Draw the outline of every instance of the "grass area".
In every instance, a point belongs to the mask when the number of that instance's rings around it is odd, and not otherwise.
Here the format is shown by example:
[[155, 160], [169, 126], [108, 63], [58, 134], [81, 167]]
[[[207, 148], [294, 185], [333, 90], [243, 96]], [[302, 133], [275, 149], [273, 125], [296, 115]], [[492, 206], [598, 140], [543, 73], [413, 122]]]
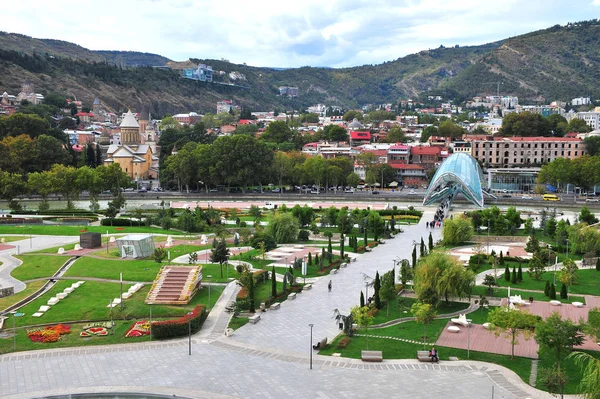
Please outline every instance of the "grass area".
[[33, 255], [23, 255], [17, 256], [23, 263], [11, 272], [12, 277], [22, 281], [45, 277], [50, 277], [71, 257], [67, 256], [55, 256]]
[[72, 243], [74, 244], [68, 244], [40, 250], [29, 252], [31, 254], [41, 253], [52, 254], [57, 254], [59, 249], [59, 248], [63, 248], [66, 251], [73, 250], [76, 244], [77, 243]]
[[32, 294], [39, 289], [44, 285], [45, 281], [38, 281], [32, 282], [27, 284], [26, 288], [22, 291], [11, 296], [0, 298], [0, 310], [6, 309], [8, 307], [16, 303]]
[[[395, 303], [391, 303], [389, 309], [389, 316], [387, 313], [387, 308], [384, 304], [383, 307], [375, 316], [373, 324], [381, 324], [389, 321], [407, 317], [411, 317], [413, 316], [410, 312], [411, 306], [416, 302], [416, 298], [406, 297], [399, 297]], [[469, 304], [465, 302], [451, 302], [448, 304], [440, 303], [436, 309], [437, 314], [439, 315], [451, 313], [463, 310], [469, 307]]]
[[4, 243], [8, 243], [16, 241], [23, 240], [29, 238], [28, 236], [0, 236], [0, 242], [2, 238], [3, 240], [4, 238]]
[[[477, 296], [482, 295], [488, 297], [496, 297], [500, 298], [504, 297], [508, 297], [508, 289], [502, 288], [494, 288], [493, 292], [490, 296], [487, 286], [473, 286], [472, 296]], [[550, 301], [550, 297], [545, 296], [543, 292], [534, 292], [517, 289], [511, 287], [511, 295], [520, 295], [525, 300], [532, 296], [535, 301], [543, 301], [547, 302]], [[585, 303], [585, 298], [581, 296], [570, 295], [568, 299], [561, 299], [558, 294], [556, 299], [564, 303], [570, 303], [574, 301]]]
[[[568, 382], [564, 391], [565, 394], [574, 394], [579, 393], [577, 388], [582, 377], [582, 373], [580, 368], [576, 366], [573, 360], [566, 357], [570, 354], [567, 351], [561, 358], [561, 371], [565, 372]], [[536, 382], [536, 388], [544, 390], [548, 389], [542, 384], [540, 378], [540, 370], [543, 368], [547, 368], [556, 369], [556, 356], [554, 352], [551, 352], [543, 348], [540, 348], [540, 357], [538, 367], [538, 378]], [[597, 358], [600, 358], [600, 353], [595, 351], [583, 351]]]
[[[52, 289], [31, 303], [20, 309], [26, 315], [17, 319], [17, 326], [24, 326], [45, 323], [53, 323], [84, 320], [110, 320], [110, 310], [107, 306], [112, 298], [118, 298], [120, 294], [120, 283], [107, 283], [88, 281], [54, 306], [39, 319], [31, 316], [52, 297], [71, 285], [73, 281], [64, 280], [57, 282]], [[151, 287], [148, 284], [124, 302], [124, 307], [117, 306], [113, 308], [113, 318], [143, 318], [149, 315], [149, 306], [144, 301]], [[197, 304], [208, 304], [209, 290], [207, 286], [199, 290], [190, 303], [186, 306], [164, 305], [152, 305], [153, 317], [159, 318], [166, 317], [183, 316]], [[210, 297], [211, 307], [216, 302], [224, 287], [210, 286]], [[124, 283], [123, 288], [124, 293], [131, 285]]]
[[258, 269], [270, 269], [269, 265], [274, 262], [273, 260], [267, 259], [261, 259], [260, 251], [256, 249], [251, 250], [240, 254], [239, 255], [231, 256], [230, 259], [235, 260], [241, 260], [252, 264], [253, 268]]
[[[600, 272], [593, 269], [586, 269], [577, 271], [578, 280], [570, 288], [572, 294], [589, 295], [600, 295]], [[540, 280], [536, 280], [528, 275], [525, 271], [523, 274], [523, 281], [517, 284], [520, 289], [537, 290], [543, 291], [545, 287], [546, 281], [554, 282], [554, 270], [544, 272]], [[556, 279], [557, 285], [556, 289], [559, 294], [561, 285], [559, 279], [561, 271], [557, 270]], [[507, 286], [511, 285], [510, 282], [505, 281], [504, 277], [498, 278], [498, 284], [501, 286]]]
[[209, 264], [207, 265], [203, 264], [202, 267], [203, 280], [208, 282], [208, 276], [213, 276], [210, 278], [210, 282], [214, 282], [223, 283], [228, 282], [228, 278], [238, 278], [238, 274], [236, 269], [234, 265], [230, 264], [223, 264], [222, 267], [223, 272], [223, 276], [221, 279], [221, 268], [219, 264]]
[[239, 317], [233, 317], [230, 321], [228, 327], [229, 328], [236, 330], [241, 327], [248, 323], [249, 319], [248, 317], [241, 317], [237, 316]]
[[155, 278], [162, 265], [157, 263], [152, 260], [117, 260], [99, 259], [88, 257], [81, 257], [73, 264], [65, 274], [65, 276], [72, 277], [91, 277], [115, 280], [119, 280], [121, 271], [123, 274], [123, 279], [127, 281], [152, 282]]
[[111, 234], [117, 234], [121, 233], [125, 234], [134, 233], [157, 233], [173, 235], [183, 235], [183, 232], [172, 230], [166, 230], [158, 228], [138, 227], [89, 226], [72, 226], [50, 225], [33, 225], [4, 225], [0, 226], [0, 234], [23, 234], [44, 235], [55, 235], [78, 236], [83, 232], [95, 232], [104, 234], [108, 231]]

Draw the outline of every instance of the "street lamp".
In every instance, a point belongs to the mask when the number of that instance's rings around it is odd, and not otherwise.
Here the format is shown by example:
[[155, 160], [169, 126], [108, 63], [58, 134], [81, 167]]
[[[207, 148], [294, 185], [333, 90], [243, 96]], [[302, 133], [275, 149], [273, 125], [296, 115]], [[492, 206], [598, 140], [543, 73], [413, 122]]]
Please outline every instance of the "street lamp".
[[111, 326], [112, 333], [113, 335], [115, 334], [114, 329], [115, 331], [114, 327], [113, 312], [113, 308], [114, 304], [112, 298], [109, 303], [110, 312]]
[[16, 351], [17, 332], [16, 327], [16, 311], [11, 311], [6, 313], [11, 314], [13, 315], [13, 351]]
[[192, 312], [188, 312], [187, 314], [188, 318], [188, 328], [189, 334], [188, 341], [189, 351], [189, 355], [190, 357], [192, 353], [191, 340], [191, 320]]
[[210, 281], [212, 277], [212, 275], [208, 275], [207, 277], [209, 280], [208, 288], [209, 290], [208, 289], [209, 297], [209, 301], [208, 306], [210, 309], [211, 305], [211, 295], [210, 290], [211, 292], [211, 286]]
[[472, 321], [471, 319], [467, 319], [467, 321], [468, 327], [467, 325], [468, 331], [468, 360], [470, 357], [470, 326], [471, 328]]
[[29, 227], [29, 231], [30, 245], [30, 250], [32, 247], [32, 227], [31, 225], [27, 226]]
[[149, 305], [149, 322], [150, 336], [150, 340], [152, 340], [152, 302], [150, 302]]
[[311, 330], [310, 335], [310, 369], [312, 370], [313, 346], [313, 330], [314, 324], [310, 323], [309, 326]]

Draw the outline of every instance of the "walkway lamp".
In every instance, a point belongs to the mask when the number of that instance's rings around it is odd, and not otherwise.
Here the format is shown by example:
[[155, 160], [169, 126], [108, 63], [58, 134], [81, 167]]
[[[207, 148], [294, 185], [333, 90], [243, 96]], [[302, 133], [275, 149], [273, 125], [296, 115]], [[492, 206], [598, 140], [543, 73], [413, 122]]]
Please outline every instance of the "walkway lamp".
[[313, 349], [313, 330], [314, 324], [310, 323], [312, 324], [309, 324], [310, 330], [310, 369], [311, 371], [313, 367], [312, 367]]
[[190, 357], [192, 353], [191, 338], [191, 320], [192, 312], [188, 312], [187, 314], [188, 318], [188, 333], [189, 331], [188, 338], [189, 355]]

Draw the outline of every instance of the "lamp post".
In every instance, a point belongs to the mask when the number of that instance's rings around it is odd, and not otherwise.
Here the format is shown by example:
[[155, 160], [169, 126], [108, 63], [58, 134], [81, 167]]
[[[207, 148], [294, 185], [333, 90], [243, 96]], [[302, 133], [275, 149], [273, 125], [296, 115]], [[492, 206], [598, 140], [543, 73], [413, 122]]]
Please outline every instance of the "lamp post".
[[107, 241], [106, 248], [106, 252], [108, 255], [109, 249], [109, 230], [107, 230], [106, 235], [106, 243]]
[[32, 247], [32, 227], [31, 225], [27, 226], [29, 227], [29, 231], [30, 245], [30, 250]]
[[122, 271], [120, 274], [120, 306], [122, 309], [124, 305], [123, 302], [123, 297], [122, 299], [123, 291], [123, 280]]
[[212, 279], [212, 275], [208, 275], [207, 277], [209, 280], [208, 289], [209, 296], [208, 307], [211, 308], [211, 289], [210, 280]]
[[150, 302], [149, 305], [149, 320], [150, 336], [150, 340], [152, 340], [152, 302]]
[[190, 357], [192, 353], [191, 338], [191, 318], [192, 312], [188, 312], [187, 314], [188, 318], [188, 333], [189, 331], [188, 339], [189, 355]]
[[17, 329], [16, 331], [16, 311], [11, 311], [6, 313], [11, 314], [13, 315], [13, 351], [16, 351]]
[[467, 322], [468, 326], [467, 325], [468, 333], [468, 350], [467, 355], [468, 353], [468, 359], [470, 359], [470, 328], [472, 323], [470, 319], [467, 319]]
[[310, 330], [310, 370], [312, 370], [313, 346], [313, 330], [314, 324], [310, 323], [312, 324], [309, 324]]
[[490, 250], [490, 220], [488, 220], [487, 233], [487, 252], [489, 256]]
[[112, 334], [113, 336], [115, 334], [114, 329], [115, 331], [114, 327], [113, 312], [113, 308], [114, 304], [112, 298], [109, 303], [110, 312], [111, 326]]

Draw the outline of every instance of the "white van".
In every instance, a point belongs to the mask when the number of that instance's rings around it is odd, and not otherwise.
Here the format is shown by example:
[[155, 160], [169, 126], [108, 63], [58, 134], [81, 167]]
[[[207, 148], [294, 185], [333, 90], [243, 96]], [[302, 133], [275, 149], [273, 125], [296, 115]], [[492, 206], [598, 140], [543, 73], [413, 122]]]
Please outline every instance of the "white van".
[[269, 210], [276, 209], [277, 207], [277, 205], [272, 202], [265, 202], [264, 208], [269, 209]]

